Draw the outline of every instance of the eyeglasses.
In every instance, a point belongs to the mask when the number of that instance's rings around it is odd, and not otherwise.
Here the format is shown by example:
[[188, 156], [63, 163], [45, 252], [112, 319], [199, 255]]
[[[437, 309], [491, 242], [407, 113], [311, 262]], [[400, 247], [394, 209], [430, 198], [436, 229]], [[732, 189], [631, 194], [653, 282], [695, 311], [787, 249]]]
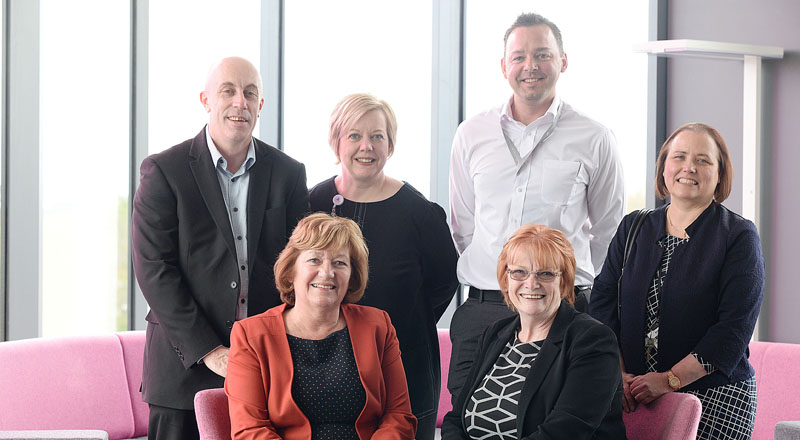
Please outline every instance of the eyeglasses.
[[544, 270], [533, 272], [521, 269], [514, 269], [516, 270], [507, 269], [507, 272], [510, 278], [516, 281], [524, 281], [528, 279], [533, 274], [535, 278], [538, 282], [547, 283], [554, 281], [557, 277], [561, 275], [562, 271], [550, 271]]

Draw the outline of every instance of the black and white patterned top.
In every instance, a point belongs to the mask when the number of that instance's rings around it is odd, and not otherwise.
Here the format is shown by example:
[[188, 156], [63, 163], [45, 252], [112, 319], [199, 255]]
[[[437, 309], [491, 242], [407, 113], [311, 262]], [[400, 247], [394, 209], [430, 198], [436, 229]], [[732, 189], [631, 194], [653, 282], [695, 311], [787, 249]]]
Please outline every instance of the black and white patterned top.
[[466, 430], [471, 439], [517, 440], [516, 420], [519, 397], [527, 375], [541, 348], [543, 341], [536, 341], [529, 343], [520, 342], [515, 331], [513, 338], [506, 345], [492, 368], [486, 375], [474, 392], [467, 404], [465, 413], [466, 425]]
[[689, 241], [689, 238], [680, 238], [669, 235], [658, 241], [658, 245], [664, 249], [661, 262], [651, 283], [646, 303], [645, 340], [645, 360], [648, 371], [656, 371], [656, 357], [658, 349], [659, 305], [663, 282], [666, 276], [671, 258], [675, 248]]
[[[688, 392], [700, 398], [702, 406], [702, 413], [696, 439], [750, 439], [754, 424], [756, 409], [756, 386], [754, 377], [737, 383]], [[664, 249], [661, 262], [649, 289], [646, 306], [645, 337], [645, 361], [649, 372], [657, 372], [671, 367], [659, 368], [656, 357], [658, 350], [659, 306], [663, 284], [674, 250], [679, 246], [688, 242], [689, 238], [680, 238], [668, 235], [659, 241], [658, 245]], [[696, 353], [691, 353], [710, 375], [717, 369]]]
[[321, 439], [342, 440], [359, 438], [355, 426], [356, 420], [363, 409], [366, 401], [366, 395], [358, 373], [348, 329], [346, 327], [321, 340], [309, 340], [287, 335], [294, 366], [294, 378], [292, 384], [292, 398], [310, 422], [313, 440]]

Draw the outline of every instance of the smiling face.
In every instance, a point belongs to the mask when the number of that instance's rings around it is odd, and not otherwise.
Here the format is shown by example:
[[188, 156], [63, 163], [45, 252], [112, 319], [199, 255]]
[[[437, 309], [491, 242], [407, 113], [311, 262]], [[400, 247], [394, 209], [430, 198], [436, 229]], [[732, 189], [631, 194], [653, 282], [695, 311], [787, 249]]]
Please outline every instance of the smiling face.
[[558, 44], [549, 26], [542, 24], [540, 25], [518, 27], [509, 34], [506, 44], [504, 59], [500, 62], [504, 76], [508, 81], [514, 93], [514, 105], [543, 106], [549, 106], [555, 96], [556, 83], [561, 73], [567, 69], [567, 57], [559, 49]]
[[368, 183], [375, 180], [383, 175], [383, 168], [389, 156], [389, 142], [387, 133], [386, 120], [383, 112], [375, 109], [366, 113], [351, 127], [343, 132], [339, 140], [338, 151], [338, 158], [342, 165], [342, 174], [344, 178]]
[[260, 111], [264, 101], [261, 95], [261, 85], [258, 73], [252, 64], [241, 58], [225, 58], [211, 72], [208, 77], [205, 90], [200, 94], [201, 102], [209, 115], [209, 132], [214, 143], [223, 148], [247, 148], [249, 144]]
[[348, 248], [337, 250], [305, 250], [299, 253], [295, 263], [293, 284], [295, 299], [295, 305], [298, 309], [319, 308], [325, 309], [338, 308], [342, 302], [348, 289], [351, 271], [351, 263]]
[[[510, 274], [506, 274], [508, 285], [508, 295], [511, 302], [521, 317], [531, 319], [537, 322], [544, 322], [553, 318], [561, 303], [560, 282], [560, 277], [555, 277], [552, 281], [544, 282], [537, 280], [535, 274], [531, 273], [529, 277], [523, 281], [514, 280]], [[521, 270], [531, 272], [544, 271], [559, 272], [559, 268], [538, 267], [527, 252], [517, 252], [508, 259], [508, 271]]]
[[665, 185], [673, 201], [688, 202], [698, 205], [705, 205], [710, 204], [720, 180], [718, 149], [713, 139], [707, 134], [690, 130], [686, 130], [679, 133], [670, 143], [664, 166], [663, 176]]

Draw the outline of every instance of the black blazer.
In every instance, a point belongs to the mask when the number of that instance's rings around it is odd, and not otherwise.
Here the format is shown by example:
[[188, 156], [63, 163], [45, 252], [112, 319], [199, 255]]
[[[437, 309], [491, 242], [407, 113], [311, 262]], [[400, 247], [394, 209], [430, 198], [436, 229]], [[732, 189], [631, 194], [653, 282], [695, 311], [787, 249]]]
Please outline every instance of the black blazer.
[[[585, 314], [577, 312], [566, 302], [562, 301], [549, 333], [527, 377], [520, 396], [517, 417], [518, 439], [626, 439], [622, 416], [622, 385], [617, 344], [612, 330]], [[505, 346], [519, 327], [519, 315], [495, 322], [486, 331], [462, 392], [453, 399], [453, 409], [443, 418], [442, 439], [469, 439], [465, 429], [464, 416], [467, 402], [485, 376], [491, 369]]]
[[197, 362], [219, 345], [229, 346], [230, 331], [234, 322], [240, 275], [249, 276], [248, 315], [255, 315], [281, 303], [275, 287], [272, 267], [296, 223], [309, 210], [304, 166], [275, 148], [255, 139], [256, 161], [249, 171], [250, 175], [247, 207], [248, 263], [246, 275], [238, 265], [230, 222], [203, 129], [197, 136], [160, 153], [149, 156], [141, 164], [141, 181], [134, 199], [132, 219], [132, 256], [136, 277], [149, 307], [142, 387], [143, 399], [148, 403], [177, 409], [192, 409], [194, 394], [200, 390], [223, 386], [224, 379]]
[[[763, 294], [765, 270], [759, 238], [754, 224], [713, 201], [709, 206], [686, 230], [691, 240], [675, 249], [666, 274], [659, 307], [659, 347], [657, 358], [659, 369], [665, 372], [691, 352], [695, 352], [718, 370], [686, 386], [682, 390], [699, 390], [752, 378], [754, 372], [748, 361], [748, 346], [759, 312]], [[608, 325], [617, 333], [627, 372], [637, 375], [646, 373], [644, 345], [647, 294], [664, 252], [657, 242], [666, 235], [666, 205], [651, 212], [644, 221], [627, 260], [622, 280], [621, 307], [621, 321], [617, 315], [617, 282], [620, 276], [625, 240], [636, 213], [628, 214], [623, 220], [609, 247], [608, 254], [602, 270], [596, 279], [591, 295], [590, 314]]]

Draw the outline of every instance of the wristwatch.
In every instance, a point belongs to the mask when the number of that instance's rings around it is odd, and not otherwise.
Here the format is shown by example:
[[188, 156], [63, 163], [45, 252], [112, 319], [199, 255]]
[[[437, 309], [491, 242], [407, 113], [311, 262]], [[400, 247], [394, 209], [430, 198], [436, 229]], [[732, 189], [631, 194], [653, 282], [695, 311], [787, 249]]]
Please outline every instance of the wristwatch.
[[678, 391], [681, 387], [681, 382], [679, 378], [674, 374], [672, 370], [668, 370], [667, 373], [668, 380], [668, 384], [674, 391]]

